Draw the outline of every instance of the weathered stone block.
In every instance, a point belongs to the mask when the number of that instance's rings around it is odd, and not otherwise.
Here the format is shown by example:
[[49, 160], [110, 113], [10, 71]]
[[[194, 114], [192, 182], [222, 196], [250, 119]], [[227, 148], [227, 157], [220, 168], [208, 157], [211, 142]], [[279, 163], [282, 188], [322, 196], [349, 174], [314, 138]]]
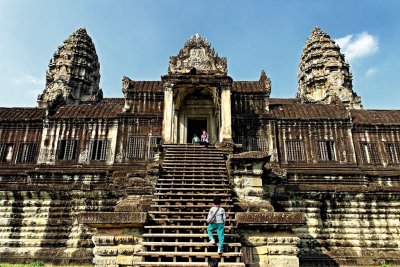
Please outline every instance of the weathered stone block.
[[104, 256], [114, 256], [118, 255], [118, 248], [115, 246], [109, 247], [111, 246], [98, 246], [94, 248], [93, 252], [95, 255]]
[[115, 244], [115, 237], [110, 235], [111, 236], [98, 236], [96, 235], [92, 237], [92, 239], [93, 243], [97, 246], [107, 245], [111, 245]]
[[115, 241], [119, 244], [134, 244], [134, 236], [130, 235], [118, 235], [116, 236], [115, 237]]
[[116, 258], [116, 263], [119, 265], [131, 266], [132, 265], [133, 257], [133, 256], [118, 255], [117, 260]]
[[290, 256], [284, 255], [286, 256], [268, 256], [267, 261], [265, 267], [298, 267], [299, 265], [299, 260], [297, 256]]
[[117, 266], [116, 261], [117, 257], [106, 257], [96, 256], [93, 261], [93, 263], [97, 266]]

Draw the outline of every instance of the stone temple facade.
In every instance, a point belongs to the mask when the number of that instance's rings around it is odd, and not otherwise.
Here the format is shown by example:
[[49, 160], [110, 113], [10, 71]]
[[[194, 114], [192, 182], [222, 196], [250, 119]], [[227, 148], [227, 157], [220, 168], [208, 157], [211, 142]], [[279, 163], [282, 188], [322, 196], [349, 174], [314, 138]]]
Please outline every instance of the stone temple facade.
[[[156, 81], [137, 81], [131, 78], [122, 77], [122, 98], [104, 98], [100, 87], [100, 66], [94, 44], [85, 29], [81, 28], [68, 37], [55, 53], [49, 64], [44, 91], [38, 98], [38, 106], [30, 108], [0, 108], [0, 262], [29, 262], [36, 260], [57, 263], [92, 263], [98, 266], [206, 266], [214, 259], [222, 266], [377, 266], [384, 263], [394, 266], [400, 265], [400, 110], [367, 110], [362, 108], [361, 99], [353, 90], [351, 69], [336, 43], [319, 28], [313, 29], [301, 54], [298, 77], [297, 97], [285, 99], [270, 98], [272, 83], [264, 70], [257, 81], [235, 81], [228, 74], [227, 59], [218, 55], [207, 40], [197, 34], [189, 39], [177, 55], [170, 57], [168, 72]], [[205, 217], [213, 196], [220, 196], [227, 210], [226, 249], [221, 257], [206, 241]], [[190, 144], [194, 134], [200, 135], [202, 129], [207, 129], [212, 143], [208, 147]]]

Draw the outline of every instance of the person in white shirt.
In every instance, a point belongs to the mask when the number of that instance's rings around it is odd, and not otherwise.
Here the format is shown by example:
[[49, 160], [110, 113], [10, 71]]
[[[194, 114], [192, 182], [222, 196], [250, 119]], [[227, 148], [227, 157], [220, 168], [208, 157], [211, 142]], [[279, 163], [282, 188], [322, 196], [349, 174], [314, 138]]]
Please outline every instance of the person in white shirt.
[[224, 235], [224, 229], [226, 218], [225, 212], [224, 208], [221, 207], [221, 201], [219, 197], [216, 197], [213, 202], [214, 206], [210, 208], [210, 210], [207, 217], [207, 221], [209, 224], [207, 230], [210, 239], [209, 243], [215, 245], [216, 243], [213, 234], [213, 230], [216, 230], [217, 232], [218, 237], [219, 241], [218, 248], [218, 253], [221, 254], [223, 253]]

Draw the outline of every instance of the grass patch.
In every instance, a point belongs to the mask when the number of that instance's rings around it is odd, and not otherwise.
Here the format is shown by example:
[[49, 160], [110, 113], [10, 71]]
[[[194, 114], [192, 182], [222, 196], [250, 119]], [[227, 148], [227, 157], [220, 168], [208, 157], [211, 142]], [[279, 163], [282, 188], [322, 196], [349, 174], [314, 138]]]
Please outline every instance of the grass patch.
[[61, 265], [49, 264], [45, 264], [41, 261], [37, 261], [27, 264], [14, 264], [4, 263], [0, 263], [0, 267], [93, 267], [93, 265]]

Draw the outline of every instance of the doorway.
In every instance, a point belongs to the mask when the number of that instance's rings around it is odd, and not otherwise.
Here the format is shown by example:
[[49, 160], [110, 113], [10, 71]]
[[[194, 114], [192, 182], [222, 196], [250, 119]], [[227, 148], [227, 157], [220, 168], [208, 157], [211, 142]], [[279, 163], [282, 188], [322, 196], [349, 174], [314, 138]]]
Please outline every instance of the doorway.
[[208, 130], [207, 127], [207, 119], [201, 118], [191, 118], [193, 119], [188, 119], [187, 130], [187, 143], [192, 143], [192, 139], [195, 133], [199, 138], [200, 138], [202, 134], [202, 130], [204, 129]]

